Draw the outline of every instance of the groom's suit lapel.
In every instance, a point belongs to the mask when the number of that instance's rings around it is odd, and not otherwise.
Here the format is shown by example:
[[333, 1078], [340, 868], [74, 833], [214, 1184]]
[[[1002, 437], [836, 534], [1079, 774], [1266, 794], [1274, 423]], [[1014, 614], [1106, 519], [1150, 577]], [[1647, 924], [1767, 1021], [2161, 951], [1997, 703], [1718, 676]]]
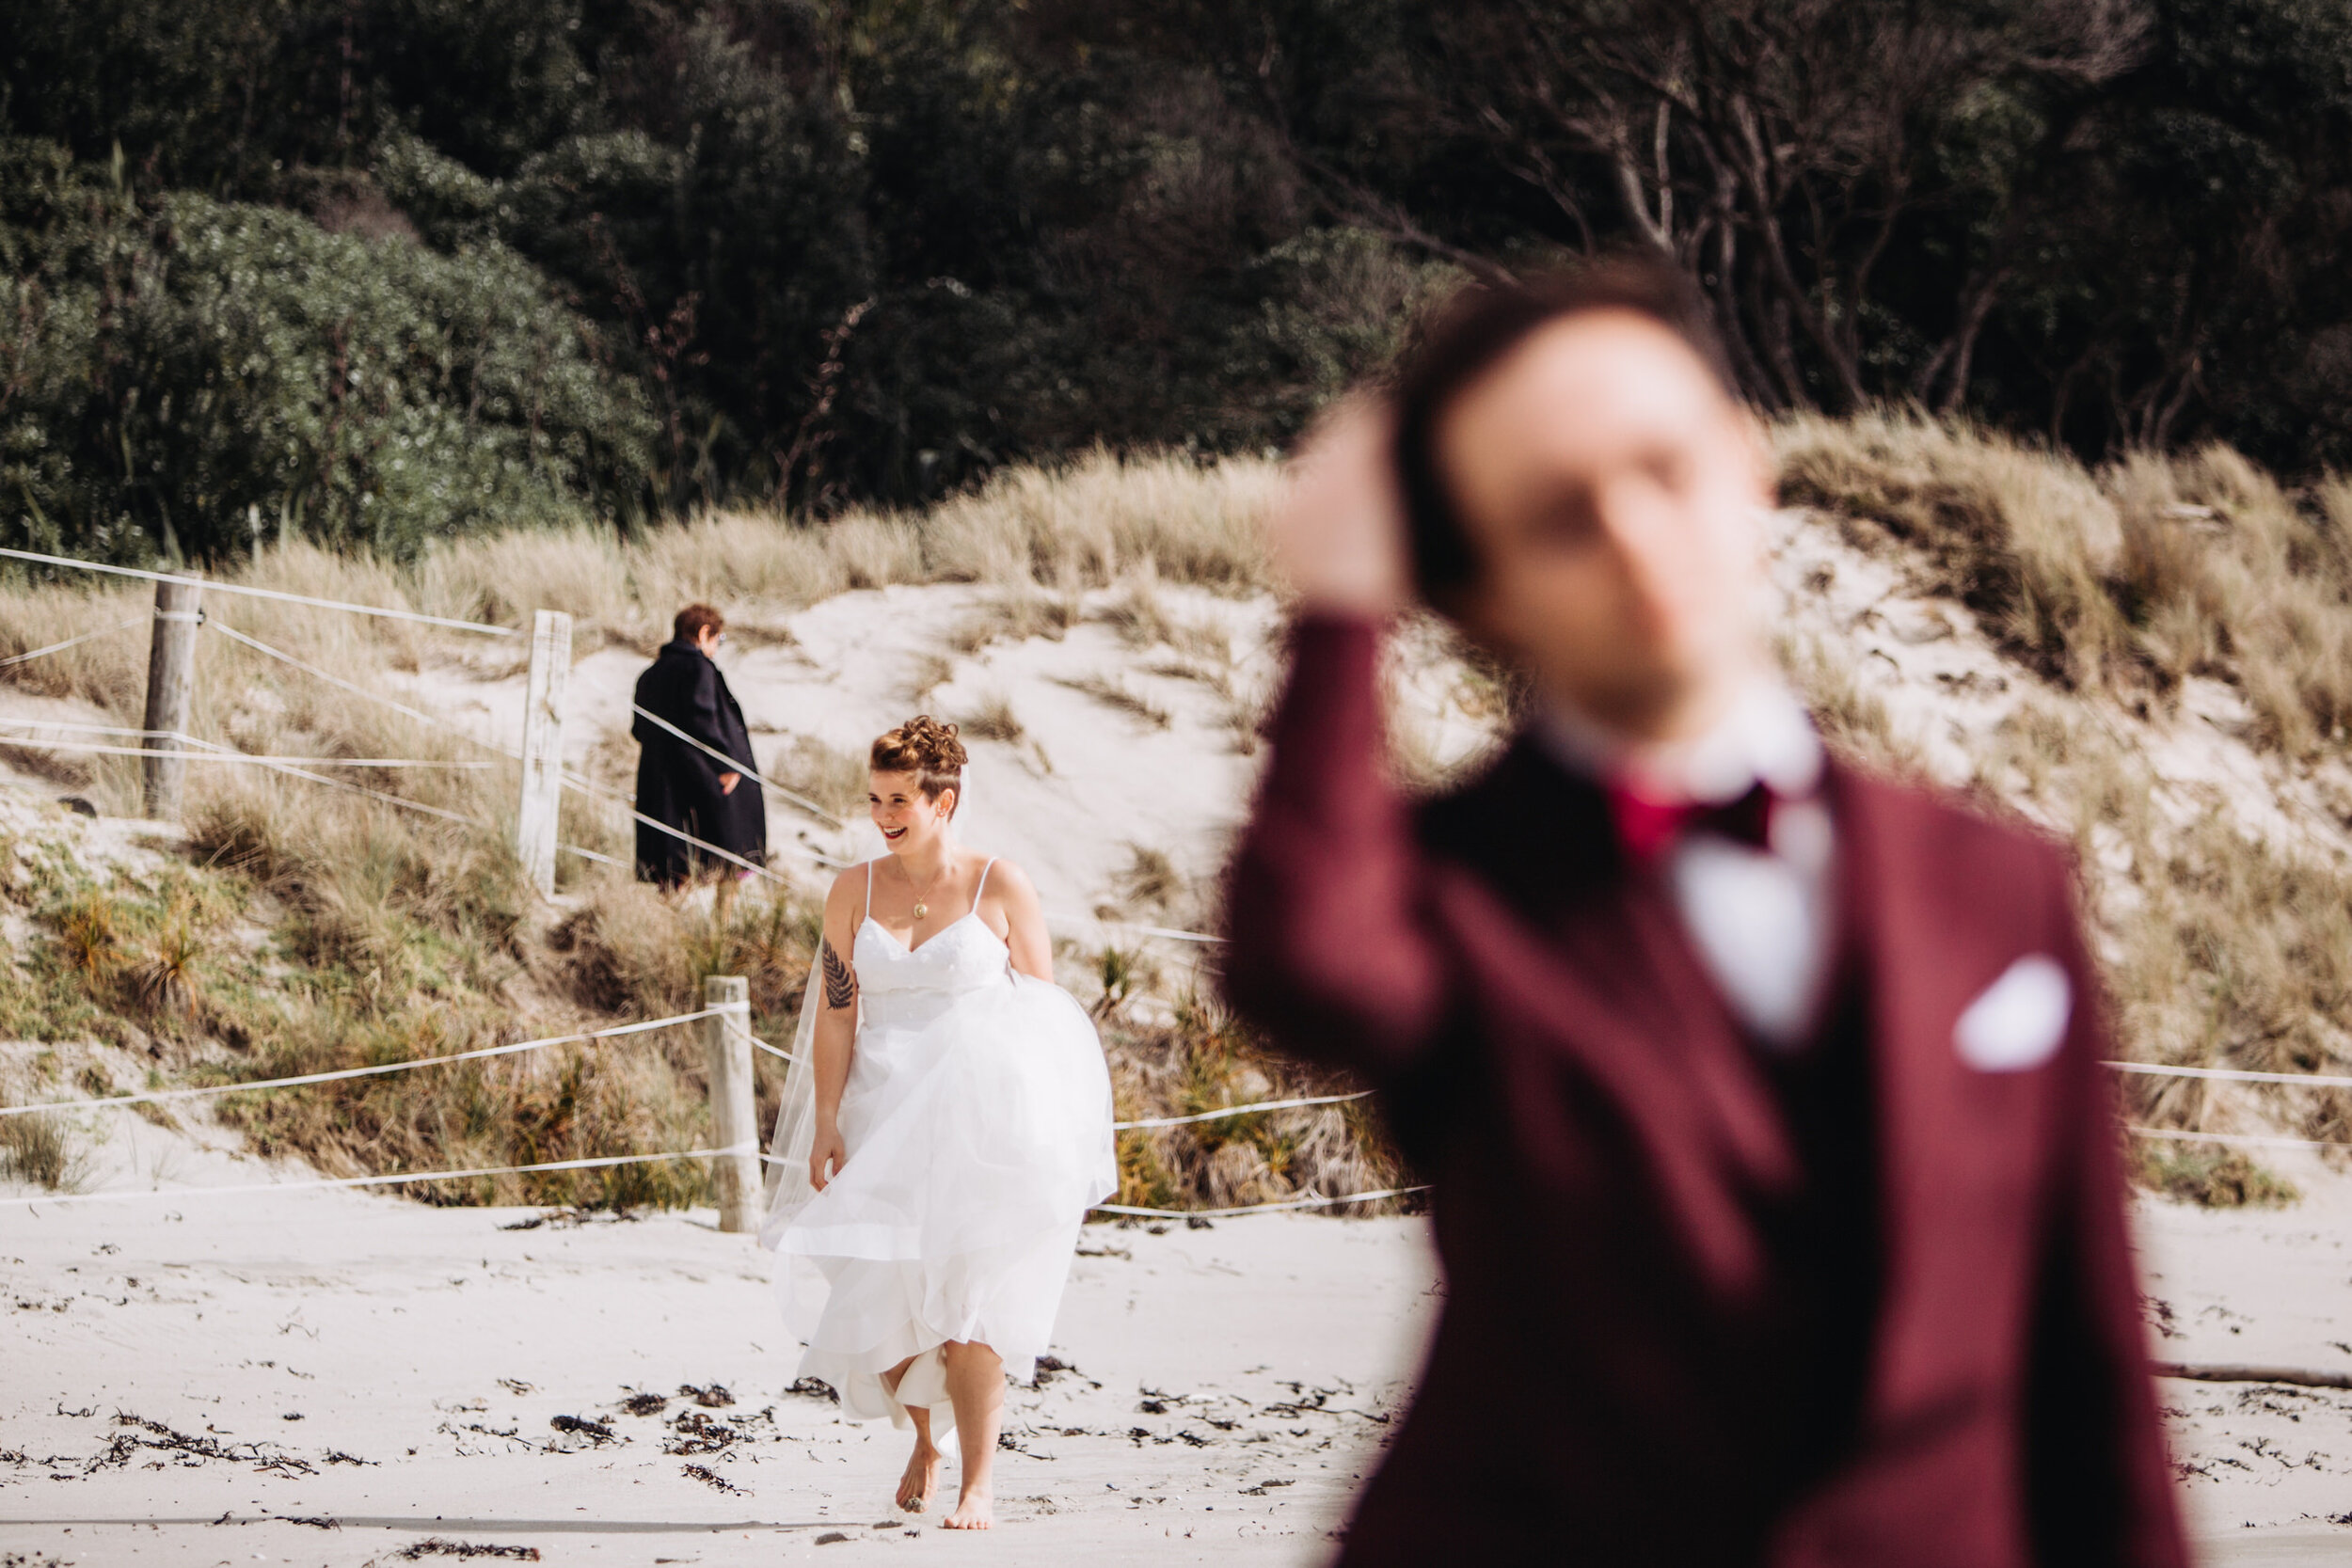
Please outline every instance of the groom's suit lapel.
[[2042, 1074], [1983, 1072], [1967, 1064], [1955, 1045], [1956, 1025], [1972, 1002], [2019, 957], [2050, 935], [2018, 926], [2013, 896], [2006, 919], [1991, 919], [1984, 888], [1966, 885], [1973, 866], [1982, 876], [1977, 834], [1956, 842], [1965, 826], [1911, 796], [1838, 768], [1830, 783], [1839, 854], [1838, 896], [1847, 942], [1867, 999], [1879, 1189], [1881, 1295], [1866, 1395], [1866, 1418], [1895, 1428], [1948, 1415], [1973, 1381], [1969, 1369], [1952, 1365], [1953, 1346], [1979, 1340], [1947, 1321], [1990, 1300], [2010, 1299], [1997, 1277], [2029, 1257]]
[[[1474, 989], [1489, 1038], [1525, 1042], [1530, 1049], [1500, 1053], [1505, 1104], [1522, 1116], [1560, 1102], [1534, 1081], [1567, 1069], [1589, 1079], [1600, 1092], [1600, 1107], [1617, 1118], [1683, 1254], [1709, 1291], [1737, 1302], [1762, 1286], [1765, 1259], [1753, 1205], [1787, 1195], [1798, 1178], [1795, 1153], [1760, 1066], [1694, 951], [1661, 878], [1622, 866], [1605, 798], [1522, 736], [1485, 779], [1432, 814], [1438, 845], [1477, 870], [1440, 894], [1462, 904], [1457, 924], [1486, 934], [1470, 958], [1481, 971]], [[1579, 1136], [1577, 1130], [1523, 1127], [1521, 1147], [1542, 1149]]]

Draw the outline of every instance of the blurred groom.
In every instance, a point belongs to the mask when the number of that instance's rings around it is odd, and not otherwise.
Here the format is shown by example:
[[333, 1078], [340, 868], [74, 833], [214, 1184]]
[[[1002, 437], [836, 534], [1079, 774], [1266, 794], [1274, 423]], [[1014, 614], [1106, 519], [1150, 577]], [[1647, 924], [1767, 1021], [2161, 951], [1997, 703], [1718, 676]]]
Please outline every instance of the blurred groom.
[[713, 657], [723, 642], [723, 619], [716, 609], [696, 603], [675, 615], [673, 638], [637, 682], [632, 734], [642, 749], [635, 793], [637, 811], [677, 832], [666, 832], [641, 820], [635, 832], [638, 879], [668, 886], [682, 883], [707, 867], [729, 876], [749, 875], [741, 867], [677, 835], [683, 833], [754, 864], [764, 861], [766, 835], [764, 800], [743, 716]]
[[[1268, 770], [1235, 867], [1227, 981], [1233, 1003], [1287, 1051], [1366, 1074], [1409, 1159], [1429, 1180], [1447, 1301], [1415, 1404], [1358, 1506], [1342, 1563], [1772, 1564], [1772, 1568], [2172, 1568], [2185, 1560], [2143, 1347], [2096, 988], [2058, 848], [1919, 790], [1860, 775], [1828, 756], [1769, 657], [1760, 529], [1770, 467], [1699, 307], [1672, 270], [1630, 260], [1464, 296], [1432, 324], [1386, 400], [1355, 404], [1310, 442], [1270, 541], [1301, 602]], [[1400, 800], [1383, 770], [1377, 648], [1383, 625], [1419, 598], [1516, 667], [1532, 689], [1527, 724], [1483, 776], [1419, 808]]]

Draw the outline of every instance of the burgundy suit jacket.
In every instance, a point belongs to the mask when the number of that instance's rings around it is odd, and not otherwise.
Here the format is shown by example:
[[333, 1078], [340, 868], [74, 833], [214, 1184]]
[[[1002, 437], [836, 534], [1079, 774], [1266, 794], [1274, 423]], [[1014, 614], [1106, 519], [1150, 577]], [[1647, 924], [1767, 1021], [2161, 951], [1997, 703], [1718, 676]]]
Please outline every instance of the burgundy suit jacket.
[[[2037, 838], [1834, 766], [1823, 785], [1835, 827], [1842, 1005], [1853, 1093], [1813, 1119], [1807, 1144], [1775, 1069], [1740, 1030], [1689, 942], [1663, 879], [1619, 858], [1602, 795], [1521, 739], [1482, 779], [1414, 811], [1383, 782], [1373, 627], [1312, 619], [1299, 628], [1262, 794], [1235, 865], [1227, 975], [1231, 1001], [1286, 1052], [1366, 1075], [1407, 1156], [1428, 1181], [1447, 1299], [1415, 1402], [1349, 1526], [1344, 1564], [1533, 1561], [1908, 1568], [2168, 1568], [2186, 1561], [2147, 1369], [2097, 1004], [2060, 852]], [[1999, 1072], [1970, 1066], [1954, 1043], [1960, 1015], [2017, 959], [2039, 953], [2063, 966], [2074, 1001], [2063, 1044], [2039, 1066]], [[1807, 1262], [1793, 1260], [1785, 1216], [1811, 1179], [1816, 1210], [1859, 1217]], [[1812, 1338], [1787, 1332], [1793, 1276], [1810, 1281]]]

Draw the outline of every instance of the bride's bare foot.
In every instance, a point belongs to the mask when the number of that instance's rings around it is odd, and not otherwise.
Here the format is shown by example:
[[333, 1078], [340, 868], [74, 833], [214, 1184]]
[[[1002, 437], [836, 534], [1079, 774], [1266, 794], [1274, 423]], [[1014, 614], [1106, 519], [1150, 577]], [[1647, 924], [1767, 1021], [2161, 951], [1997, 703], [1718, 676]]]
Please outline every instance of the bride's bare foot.
[[941, 1459], [939, 1451], [929, 1443], [918, 1441], [903, 1475], [897, 1495], [897, 1505], [907, 1512], [919, 1513], [926, 1508], [935, 1488]]
[[942, 1528], [980, 1530], [993, 1528], [993, 1499], [986, 1488], [967, 1488], [961, 1492], [956, 1509], [940, 1523]]

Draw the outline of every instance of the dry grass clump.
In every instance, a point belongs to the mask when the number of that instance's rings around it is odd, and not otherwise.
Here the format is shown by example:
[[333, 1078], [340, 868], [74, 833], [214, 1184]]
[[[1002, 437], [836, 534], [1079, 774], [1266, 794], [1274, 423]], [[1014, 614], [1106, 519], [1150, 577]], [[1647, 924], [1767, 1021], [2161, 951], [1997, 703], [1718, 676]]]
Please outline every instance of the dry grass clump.
[[84, 1161], [73, 1148], [72, 1138], [61, 1118], [50, 1115], [33, 1114], [0, 1117], [0, 1177], [38, 1185], [52, 1191], [77, 1189], [84, 1172]]
[[1844, 420], [1792, 416], [1772, 430], [1783, 499], [1883, 527], [1923, 551], [1937, 578], [1930, 586], [1966, 601], [2007, 645], [2043, 674], [2129, 700], [2168, 692], [2194, 674], [2225, 680], [2242, 690], [2266, 742], [2298, 760], [2344, 736], [2352, 697], [2352, 482], [2329, 476], [2304, 495], [2292, 495], [2233, 451], [2214, 445], [2183, 456], [2135, 452], [2094, 473], [2068, 456], [1963, 422], [1883, 409]]
[[135, 711], [144, 702], [152, 596], [103, 578], [76, 580], [65, 588], [34, 584], [20, 572], [0, 574], [0, 659], [8, 659], [95, 632], [103, 633], [69, 648], [21, 662], [0, 665], [0, 682], [39, 696], [81, 701], [109, 711]]
[[1167, 580], [1236, 591], [1262, 587], [1268, 577], [1256, 522], [1277, 494], [1280, 470], [1272, 463], [1232, 459], [1207, 467], [1180, 454], [1122, 455], [1099, 449], [1061, 468], [1025, 467], [998, 470], [977, 492], [945, 502], [926, 519], [927, 546], [938, 575], [949, 580], [1043, 582], [1065, 589], [1107, 587], [1141, 566]]
[[1114, 878], [1115, 891], [1130, 909], [1168, 911], [1177, 907], [1187, 892], [1186, 881], [1165, 852], [1145, 846], [1130, 844], [1131, 863]]
[[1783, 500], [1880, 525], [1922, 550], [1941, 576], [1939, 587], [1975, 609], [2004, 641], [2042, 671], [2075, 685], [2096, 684], [2130, 645], [2127, 625], [2106, 589], [2122, 544], [2116, 505], [2081, 467], [2014, 437], [1915, 412], [1882, 409], [1841, 420], [1801, 414], [1777, 422], [1771, 431]]
[[866, 756], [841, 751], [809, 736], [796, 736], [771, 755], [769, 775], [842, 821], [853, 821], [866, 812], [869, 788], [869, 772]]
[[960, 722], [960, 733], [975, 738], [1009, 743], [1019, 742], [1027, 733], [1006, 695], [1000, 692], [991, 692], [979, 700]]
[[2262, 1167], [2236, 1149], [2163, 1141], [2142, 1141], [2134, 1148], [2132, 1175], [2137, 1183], [2175, 1199], [2213, 1207], [2280, 1207], [2297, 1202], [2301, 1195], [2294, 1184]]
[[967, 657], [998, 641], [1022, 641], [1037, 637], [1057, 641], [1084, 618], [1083, 605], [1075, 593], [1051, 593], [1025, 583], [1004, 589], [977, 605], [948, 633], [947, 645]]
[[[1410, 1180], [1371, 1112], [1359, 1102], [1248, 1115], [1124, 1133], [1119, 1139], [1120, 1187], [1118, 1203], [1156, 1208], [1244, 1206], [1306, 1196], [1334, 1196], [1408, 1184]], [[1313, 1075], [1267, 1053], [1231, 1015], [1192, 992], [1179, 996], [1164, 1020], [1140, 1024], [1115, 1014], [1102, 1025], [1112, 1069], [1118, 1115], [1122, 1120], [1189, 1115], [1262, 1101], [1352, 1091], [1356, 1085], [1335, 1075]], [[1395, 1212], [1406, 1203], [1382, 1200], [1341, 1212]]]
[[1168, 729], [1172, 721], [1171, 715], [1163, 707], [1131, 689], [1113, 677], [1099, 673], [1074, 678], [1054, 677], [1055, 683], [1091, 698], [1152, 728]]

